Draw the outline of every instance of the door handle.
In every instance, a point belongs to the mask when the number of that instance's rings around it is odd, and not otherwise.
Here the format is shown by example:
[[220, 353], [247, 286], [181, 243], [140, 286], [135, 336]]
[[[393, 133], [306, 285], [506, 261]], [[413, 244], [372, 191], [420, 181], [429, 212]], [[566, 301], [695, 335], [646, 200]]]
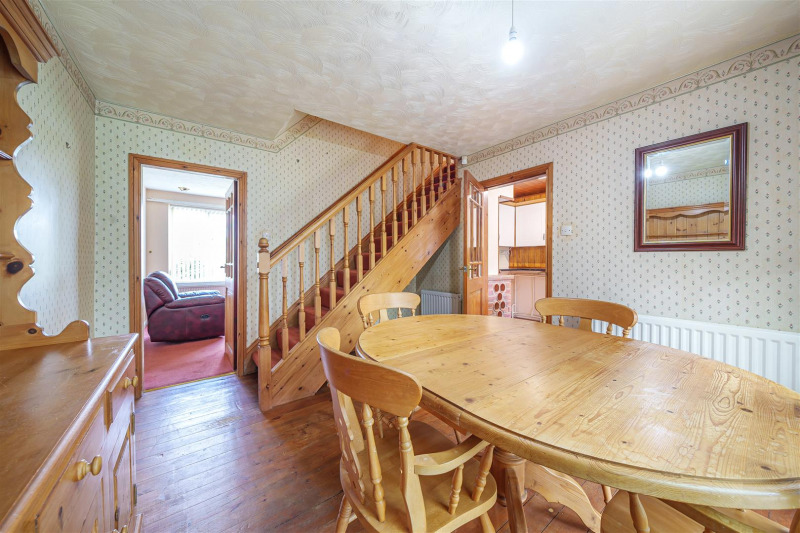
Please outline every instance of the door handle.
[[466, 273], [471, 269], [467, 266], [463, 266], [458, 269], [461, 271]]

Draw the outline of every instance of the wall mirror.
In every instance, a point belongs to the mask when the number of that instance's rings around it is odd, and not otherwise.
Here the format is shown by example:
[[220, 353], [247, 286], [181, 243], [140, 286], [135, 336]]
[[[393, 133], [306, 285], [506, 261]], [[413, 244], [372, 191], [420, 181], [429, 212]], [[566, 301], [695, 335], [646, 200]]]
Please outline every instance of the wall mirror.
[[635, 155], [636, 170], [634, 251], [727, 250], [744, 250], [746, 196], [745, 195], [746, 177], [747, 123], [744, 123], [637, 149]]

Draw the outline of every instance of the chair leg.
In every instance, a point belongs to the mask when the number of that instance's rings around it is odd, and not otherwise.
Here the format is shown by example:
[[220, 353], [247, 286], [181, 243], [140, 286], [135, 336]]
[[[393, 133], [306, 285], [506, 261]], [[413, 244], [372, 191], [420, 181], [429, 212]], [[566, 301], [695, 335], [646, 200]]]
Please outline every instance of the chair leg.
[[495, 529], [488, 515], [488, 513], [484, 513], [479, 517], [482, 528], [482, 533], [495, 533]]
[[602, 486], [603, 497], [606, 504], [608, 504], [611, 500], [613, 496], [610, 487], [603, 485]]
[[336, 525], [336, 533], [344, 533], [346, 530], [350, 521], [351, 516], [352, 512], [352, 507], [346, 496], [343, 496], [340, 508]]

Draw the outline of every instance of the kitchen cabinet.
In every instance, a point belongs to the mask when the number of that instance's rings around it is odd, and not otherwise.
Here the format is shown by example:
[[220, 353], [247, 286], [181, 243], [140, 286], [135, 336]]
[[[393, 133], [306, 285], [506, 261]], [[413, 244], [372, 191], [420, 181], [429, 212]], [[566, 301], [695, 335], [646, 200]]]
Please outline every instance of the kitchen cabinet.
[[498, 205], [498, 227], [499, 231], [498, 240], [498, 245], [501, 247], [515, 247], [515, 214], [516, 208], [512, 206], [503, 204], [502, 203]]
[[546, 242], [546, 202], [544, 202], [519, 206], [515, 208], [516, 247], [540, 246], [544, 246]]
[[541, 321], [541, 317], [535, 308], [535, 303], [540, 299], [546, 297], [546, 273], [542, 272], [534, 272], [536, 273], [515, 274], [513, 283], [514, 295], [514, 308], [513, 316], [516, 318], [523, 318]]

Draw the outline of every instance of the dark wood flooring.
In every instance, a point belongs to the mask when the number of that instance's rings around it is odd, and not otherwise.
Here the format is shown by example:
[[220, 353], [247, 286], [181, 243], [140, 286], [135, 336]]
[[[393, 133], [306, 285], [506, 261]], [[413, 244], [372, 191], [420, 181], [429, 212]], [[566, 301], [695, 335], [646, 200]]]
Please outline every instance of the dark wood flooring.
[[[144, 515], [144, 527], [147, 532], [216, 532], [249, 530], [295, 532], [333, 531], [342, 493], [338, 477], [339, 447], [334, 427], [329, 396], [320, 395], [303, 407], [268, 418], [261, 413], [257, 403], [255, 375], [242, 378], [231, 375], [145, 393], [136, 406], [137, 417], [136, 432], [139, 508]], [[560, 505], [552, 505], [536, 494], [531, 493], [524, 507], [530, 531], [553, 533], [588, 531], [573, 511]], [[508, 532], [506, 509], [497, 504], [490, 514], [497, 531]], [[599, 485], [585, 481], [583, 487], [598, 510], [602, 510], [602, 495]], [[414, 416], [448, 431], [442, 422], [423, 412]], [[462, 528], [458, 532], [480, 531], [477, 521]], [[352, 522], [347, 532], [363, 531], [358, 522]]]

